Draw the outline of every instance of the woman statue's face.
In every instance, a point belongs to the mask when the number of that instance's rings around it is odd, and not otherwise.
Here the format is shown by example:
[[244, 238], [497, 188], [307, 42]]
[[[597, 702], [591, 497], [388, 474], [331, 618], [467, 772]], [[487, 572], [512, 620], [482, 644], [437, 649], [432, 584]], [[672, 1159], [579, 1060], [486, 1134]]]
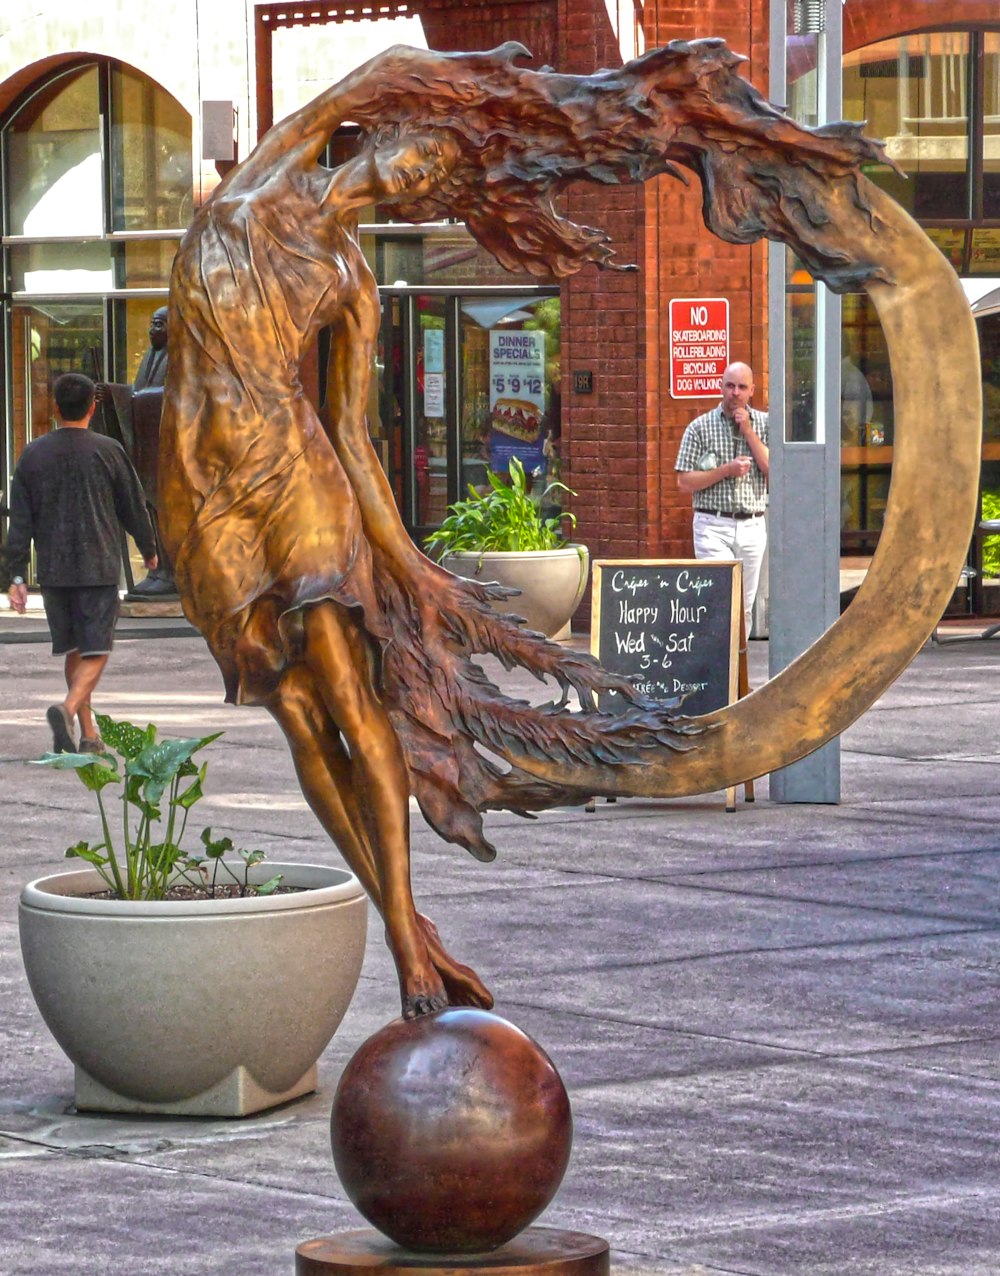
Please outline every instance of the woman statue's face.
[[377, 198], [389, 200], [405, 196], [409, 200], [418, 199], [434, 191], [453, 169], [460, 155], [459, 145], [451, 135], [428, 132], [414, 133], [403, 132], [392, 140], [380, 141], [376, 139], [372, 154], [372, 168]]

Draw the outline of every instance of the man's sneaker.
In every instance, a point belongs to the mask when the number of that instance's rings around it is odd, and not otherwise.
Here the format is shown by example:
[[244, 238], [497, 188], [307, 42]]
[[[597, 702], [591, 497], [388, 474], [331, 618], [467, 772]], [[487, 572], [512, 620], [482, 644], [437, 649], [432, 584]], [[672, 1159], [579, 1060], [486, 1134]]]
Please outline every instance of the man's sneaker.
[[106, 752], [104, 744], [100, 738], [94, 737], [81, 737], [79, 744], [79, 752], [99, 754]]
[[73, 737], [71, 720], [63, 705], [57, 704], [49, 707], [46, 712], [46, 717], [53, 734], [53, 751], [57, 753], [76, 753], [76, 744]]

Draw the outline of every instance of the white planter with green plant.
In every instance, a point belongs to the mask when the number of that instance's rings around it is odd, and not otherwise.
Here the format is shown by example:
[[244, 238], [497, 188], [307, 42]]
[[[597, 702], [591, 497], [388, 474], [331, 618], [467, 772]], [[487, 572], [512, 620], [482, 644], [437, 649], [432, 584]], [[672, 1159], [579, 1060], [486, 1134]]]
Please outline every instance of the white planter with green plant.
[[[104, 841], [94, 846], [81, 841], [66, 852], [90, 867], [35, 880], [22, 890], [19, 914], [21, 945], [28, 980], [43, 1018], [76, 1068], [75, 1106], [106, 1111], [241, 1116], [282, 1103], [316, 1088], [316, 1062], [341, 1022], [358, 982], [365, 947], [367, 902], [359, 881], [345, 869], [303, 864], [265, 864], [262, 852], [233, 852], [232, 842], [203, 829], [199, 855], [181, 849], [188, 813], [201, 796], [207, 765], [195, 766], [190, 757], [216, 735], [197, 740], [157, 740], [154, 726], [143, 730], [99, 716], [102, 735], [125, 765], [109, 755], [48, 754], [40, 764], [74, 771], [98, 800]], [[110, 819], [101, 791], [125, 780], [121, 820]]]
[[575, 517], [569, 512], [543, 518], [540, 507], [553, 491], [570, 491], [562, 482], [550, 483], [536, 499], [530, 492], [523, 467], [516, 457], [509, 462], [509, 484], [495, 474], [489, 474], [489, 490], [481, 494], [471, 487], [469, 498], [452, 504], [442, 525], [427, 538], [427, 549], [439, 555], [440, 564], [457, 575], [485, 582], [495, 582], [518, 590], [521, 596], [493, 604], [496, 610], [523, 615], [528, 627], [551, 637], [563, 634], [583, 596], [589, 577], [589, 555], [585, 546], [568, 541], [561, 530], [564, 522], [575, 526]]

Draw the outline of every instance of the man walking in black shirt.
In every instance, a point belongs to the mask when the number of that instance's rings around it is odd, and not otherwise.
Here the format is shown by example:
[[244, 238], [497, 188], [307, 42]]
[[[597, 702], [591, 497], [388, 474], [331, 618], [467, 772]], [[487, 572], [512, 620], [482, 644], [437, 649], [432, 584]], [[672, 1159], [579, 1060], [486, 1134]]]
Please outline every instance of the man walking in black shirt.
[[31, 443], [22, 454], [12, 480], [8, 539], [5, 552], [12, 581], [8, 592], [13, 609], [23, 615], [27, 601], [26, 573], [31, 542], [35, 542], [38, 580], [51, 633], [54, 655], [65, 655], [66, 698], [46, 712], [56, 752], [75, 752], [74, 720], [80, 721], [80, 752], [98, 752], [102, 748], [91, 709], [91, 698], [109, 657], [118, 610], [121, 557], [119, 524], [134, 537], [148, 570], [157, 566], [155, 537], [137, 475], [119, 442], [88, 430], [95, 406], [95, 384], [84, 376], [72, 372], [59, 377], [53, 388], [59, 427]]

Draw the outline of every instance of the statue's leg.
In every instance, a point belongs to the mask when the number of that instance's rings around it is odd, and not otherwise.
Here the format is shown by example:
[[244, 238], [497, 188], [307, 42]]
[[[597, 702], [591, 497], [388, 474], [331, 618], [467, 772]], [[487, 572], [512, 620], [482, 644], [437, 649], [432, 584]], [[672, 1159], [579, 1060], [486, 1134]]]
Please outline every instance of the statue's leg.
[[[382, 913], [381, 894], [374, 856], [366, 838], [364, 818], [356, 800], [349, 758], [343, 748], [339, 732], [315, 686], [313, 674], [303, 666], [293, 666], [282, 679], [279, 691], [266, 705], [287, 737], [301, 788], [318, 819], [365, 888], [376, 908]], [[443, 980], [450, 1004], [491, 1008], [494, 998], [473, 969], [457, 961], [444, 946], [433, 922], [418, 912], [417, 917], [432, 962]]]
[[294, 666], [282, 677], [279, 690], [265, 703], [288, 740], [300, 785], [309, 804], [376, 906], [381, 912], [381, 896], [374, 858], [365, 838], [362, 819], [355, 803], [351, 785], [350, 762], [344, 751], [340, 734], [316, 688], [313, 674], [302, 666]]
[[374, 866], [387, 940], [398, 968], [404, 1018], [442, 1008], [448, 1001], [443, 981], [434, 966], [412, 898], [409, 871], [409, 784], [404, 760], [396, 734], [373, 686], [369, 642], [352, 616], [345, 609], [330, 601], [308, 607], [303, 614], [305, 638], [304, 662], [335, 726], [345, 739], [348, 764], [349, 790], [358, 796], [357, 811]]

